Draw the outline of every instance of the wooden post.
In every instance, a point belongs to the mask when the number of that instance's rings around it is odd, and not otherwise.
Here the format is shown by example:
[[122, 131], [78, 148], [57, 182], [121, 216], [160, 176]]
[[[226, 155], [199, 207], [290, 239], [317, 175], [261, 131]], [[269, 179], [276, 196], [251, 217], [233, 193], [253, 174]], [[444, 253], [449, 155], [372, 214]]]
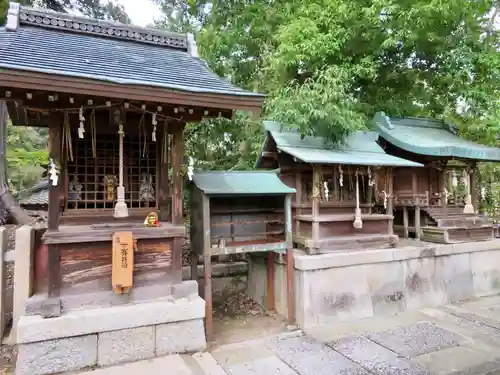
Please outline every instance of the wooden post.
[[267, 310], [270, 311], [275, 310], [275, 283], [274, 260], [274, 252], [269, 251], [267, 255]]
[[476, 173], [476, 163], [472, 163], [470, 169], [470, 190], [472, 205], [474, 208], [474, 210], [477, 214], [479, 211], [477, 186]]
[[5, 311], [6, 299], [5, 286], [4, 263], [4, 256], [7, 250], [8, 244], [8, 240], [7, 229], [4, 227], [0, 227], [0, 338], [3, 338], [6, 320], [5, 317]]
[[295, 198], [296, 205], [295, 212], [296, 216], [295, 223], [295, 231], [297, 235], [300, 235], [300, 221], [301, 220], [297, 219], [297, 216], [302, 214], [302, 209], [300, 206], [302, 203], [302, 172], [298, 170], [296, 170], [295, 175], [295, 187], [296, 191]]
[[415, 207], [415, 233], [416, 239], [420, 240], [421, 236], [420, 214], [420, 207], [421, 206], [417, 205]]
[[409, 238], [409, 234], [408, 215], [408, 208], [405, 204], [405, 206], [403, 206], [403, 214], [404, 232], [404, 238]]
[[[388, 189], [387, 207], [386, 214], [390, 215], [393, 217], [394, 214], [393, 209], [393, 172], [392, 168], [388, 168], [387, 171], [389, 178], [387, 179], [389, 184]], [[394, 232], [393, 224], [394, 220], [393, 218], [389, 220], [388, 229], [388, 234], [392, 235]]]
[[444, 168], [441, 172], [439, 190], [440, 190], [441, 198], [441, 203], [443, 215], [443, 217], [447, 217], [448, 216], [447, 203], [446, 180], [446, 169], [444, 166]]
[[205, 310], [205, 323], [206, 337], [208, 342], [213, 342], [213, 316], [212, 305], [213, 307], [212, 298], [212, 288], [211, 265], [211, 256], [206, 254], [204, 256], [204, 288]]
[[64, 177], [59, 174], [63, 171], [62, 164], [63, 166], [61, 155], [61, 136], [62, 124], [58, 115], [52, 113], [50, 120], [48, 141], [49, 151], [49, 156], [59, 169], [58, 172], [59, 180], [57, 186], [50, 184], [48, 201], [48, 230], [58, 230], [60, 214], [60, 206], [61, 186], [64, 186]]
[[207, 340], [209, 342], [213, 341], [213, 313], [212, 308], [213, 304], [212, 299], [212, 285], [211, 254], [210, 256], [211, 248], [210, 214], [210, 199], [204, 194], [202, 194], [202, 222], [204, 266], [204, 288], [205, 310], [205, 328]]
[[291, 325], [295, 324], [295, 299], [294, 284], [293, 261], [292, 236], [292, 227], [291, 223], [292, 219], [291, 210], [291, 196], [287, 195], [285, 199], [285, 226], [287, 245], [288, 245], [287, 252], [286, 272], [287, 276], [287, 300], [288, 324]]
[[174, 130], [173, 137], [172, 164], [172, 170], [174, 186], [173, 199], [172, 198], [173, 204], [172, 223], [176, 225], [183, 225], [183, 176], [182, 172], [184, 153], [184, 143], [183, 136], [184, 124], [178, 123]]
[[319, 222], [315, 219], [317, 219], [319, 215], [320, 197], [321, 167], [317, 166], [313, 166], [313, 175], [312, 198], [312, 238], [313, 242], [319, 241]]
[[161, 143], [157, 144], [157, 160], [158, 166], [157, 187], [157, 191], [159, 214], [159, 221], [171, 221], [172, 219], [171, 213], [172, 208], [169, 201], [170, 199], [170, 184], [169, 175], [170, 153], [169, 131], [167, 122], [165, 122], [163, 132], [159, 138]]

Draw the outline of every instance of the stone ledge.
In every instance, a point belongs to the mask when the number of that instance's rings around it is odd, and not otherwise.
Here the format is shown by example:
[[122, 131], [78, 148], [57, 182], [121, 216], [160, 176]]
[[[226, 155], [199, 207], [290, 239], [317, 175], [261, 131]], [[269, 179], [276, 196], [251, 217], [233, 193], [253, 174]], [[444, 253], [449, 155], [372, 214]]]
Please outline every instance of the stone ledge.
[[294, 251], [294, 268], [300, 271], [307, 271], [365, 264], [380, 263], [432, 257], [436, 257], [455, 254], [470, 253], [485, 251], [500, 250], [500, 240], [496, 239], [489, 241], [461, 243], [445, 245], [421, 242], [418, 246], [412, 246], [397, 248], [373, 250], [349, 251], [339, 251], [334, 253], [315, 255], [307, 255], [302, 252]]
[[[198, 283], [194, 281], [183, 281], [182, 283], [174, 284], [145, 285], [132, 288], [130, 294], [118, 295], [111, 290], [107, 290], [95, 292], [70, 295], [63, 296], [61, 299], [61, 304], [63, 311], [80, 310], [83, 308], [91, 309], [100, 308], [107, 308], [113, 306], [126, 306], [132, 303], [163, 302], [171, 302], [179, 298], [192, 298], [198, 295]], [[42, 311], [42, 305], [46, 299], [46, 295], [34, 295], [27, 300], [26, 305], [26, 315], [40, 315]]]
[[21, 344], [105, 332], [154, 325], [204, 318], [205, 314], [205, 301], [199, 297], [189, 299], [182, 298], [172, 302], [153, 302], [96, 309], [75, 311], [69, 312], [59, 318], [45, 319], [39, 316], [22, 316], [18, 324], [17, 342]]

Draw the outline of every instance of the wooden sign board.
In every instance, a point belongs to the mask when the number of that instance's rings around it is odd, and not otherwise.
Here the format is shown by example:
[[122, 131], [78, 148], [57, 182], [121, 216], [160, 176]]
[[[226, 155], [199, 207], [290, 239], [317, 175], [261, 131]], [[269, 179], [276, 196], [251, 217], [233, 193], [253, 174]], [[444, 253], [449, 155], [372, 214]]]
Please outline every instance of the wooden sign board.
[[118, 232], [113, 235], [112, 266], [112, 286], [115, 293], [120, 294], [128, 293], [133, 285], [134, 255], [134, 240], [131, 232]]

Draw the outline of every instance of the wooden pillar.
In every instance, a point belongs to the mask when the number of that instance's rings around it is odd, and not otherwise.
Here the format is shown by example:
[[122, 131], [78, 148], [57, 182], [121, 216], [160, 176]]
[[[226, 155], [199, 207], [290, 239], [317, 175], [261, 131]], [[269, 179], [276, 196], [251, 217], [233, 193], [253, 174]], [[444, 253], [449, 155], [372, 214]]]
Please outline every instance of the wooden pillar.
[[173, 136], [172, 164], [173, 186], [173, 198], [172, 223], [176, 225], [183, 225], [183, 175], [184, 145], [183, 132], [184, 128], [184, 124], [179, 123], [174, 129]]
[[296, 218], [298, 217], [297, 216], [302, 214], [302, 209], [300, 206], [302, 203], [302, 194], [303, 196], [302, 187], [302, 173], [300, 170], [296, 170], [295, 175], [295, 190], [296, 188], [295, 201], [296, 205], [295, 212], [296, 216], [295, 221], [295, 231], [297, 235], [300, 235], [300, 220]]
[[321, 176], [321, 167], [317, 166], [313, 166], [313, 175], [312, 198], [312, 215], [313, 219], [312, 224], [312, 238], [313, 242], [319, 241], [319, 223], [316, 219], [319, 217], [320, 204], [321, 190], [320, 192]]
[[171, 158], [168, 123], [164, 122], [163, 132], [158, 138], [160, 142], [157, 145], [157, 161], [158, 165], [157, 188], [157, 194], [159, 214], [159, 221], [172, 221], [172, 208], [170, 202], [170, 191], [169, 168]]
[[[56, 114], [52, 114], [50, 119], [48, 143], [49, 149], [49, 156], [58, 168], [59, 176], [57, 186], [53, 186], [52, 181], [50, 184], [48, 201], [48, 230], [56, 231], [59, 229], [61, 194], [62, 188], [64, 185], [65, 177], [61, 174], [64, 169], [65, 161], [62, 160], [61, 150], [62, 140], [62, 122], [60, 117]], [[60, 270], [60, 256], [59, 245], [49, 245], [47, 252], [47, 298], [42, 305], [42, 315], [45, 317], [56, 317], [61, 315], [60, 294], [60, 285], [61, 281]]]
[[288, 324], [291, 325], [295, 324], [295, 298], [294, 283], [293, 260], [292, 237], [292, 229], [291, 222], [292, 218], [291, 211], [291, 196], [287, 195], [285, 199], [285, 224], [286, 240], [288, 245], [287, 252], [287, 261], [286, 263], [287, 267], [286, 271], [287, 279], [287, 306]]
[[205, 330], [208, 343], [213, 341], [213, 313], [212, 308], [213, 304], [212, 299], [212, 285], [211, 254], [211, 242], [210, 219], [210, 200], [206, 195], [202, 194], [202, 222], [203, 244], [204, 272], [204, 288], [205, 310]]
[[477, 187], [477, 173], [476, 163], [472, 163], [470, 169], [470, 190], [472, 205], [473, 206], [476, 213], [479, 212], [478, 196]]
[[404, 238], [409, 238], [409, 233], [408, 214], [408, 208], [405, 204], [405, 206], [403, 206], [403, 215], [404, 233]]
[[274, 260], [274, 251], [269, 251], [267, 255], [267, 310], [270, 311], [275, 310], [275, 283]]
[[420, 240], [421, 236], [420, 214], [420, 207], [421, 206], [417, 205], [415, 207], [415, 233], [416, 239]]
[[415, 169], [416, 168], [413, 168], [412, 173], [412, 193], [414, 197], [418, 194], [418, 178], [417, 173]]
[[441, 172], [440, 176], [440, 180], [439, 189], [441, 196], [441, 203], [443, 215], [443, 217], [448, 217], [447, 202], [446, 181], [446, 177], [447, 173], [446, 172], [446, 168], [444, 168]]
[[64, 176], [60, 176], [64, 168], [61, 155], [62, 125], [61, 118], [56, 114], [52, 114], [50, 119], [48, 143], [49, 149], [49, 156], [53, 161], [58, 169], [58, 182], [57, 186], [54, 186], [50, 183], [48, 202], [48, 230], [58, 230], [60, 215], [60, 207], [61, 187], [64, 186]]
[[387, 179], [389, 185], [387, 189], [388, 190], [387, 207], [386, 214], [391, 215], [392, 219], [389, 220], [388, 229], [388, 234], [392, 235], [394, 233], [393, 224], [394, 220], [393, 217], [394, 213], [393, 208], [393, 169], [388, 167], [387, 172], [389, 178]]

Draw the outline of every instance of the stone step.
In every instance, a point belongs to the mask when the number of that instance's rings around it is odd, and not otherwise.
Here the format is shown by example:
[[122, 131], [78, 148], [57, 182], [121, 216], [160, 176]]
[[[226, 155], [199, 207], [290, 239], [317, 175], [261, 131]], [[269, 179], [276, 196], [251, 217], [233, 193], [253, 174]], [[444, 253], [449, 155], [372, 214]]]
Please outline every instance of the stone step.
[[89, 371], [66, 373], [74, 375], [135, 375], [139, 374], [170, 375], [228, 375], [223, 369], [215, 360], [210, 353], [196, 353], [192, 355], [172, 355], [164, 357], [159, 357], [147, 360], [140, 361], [94, 370], [87, 370]]

